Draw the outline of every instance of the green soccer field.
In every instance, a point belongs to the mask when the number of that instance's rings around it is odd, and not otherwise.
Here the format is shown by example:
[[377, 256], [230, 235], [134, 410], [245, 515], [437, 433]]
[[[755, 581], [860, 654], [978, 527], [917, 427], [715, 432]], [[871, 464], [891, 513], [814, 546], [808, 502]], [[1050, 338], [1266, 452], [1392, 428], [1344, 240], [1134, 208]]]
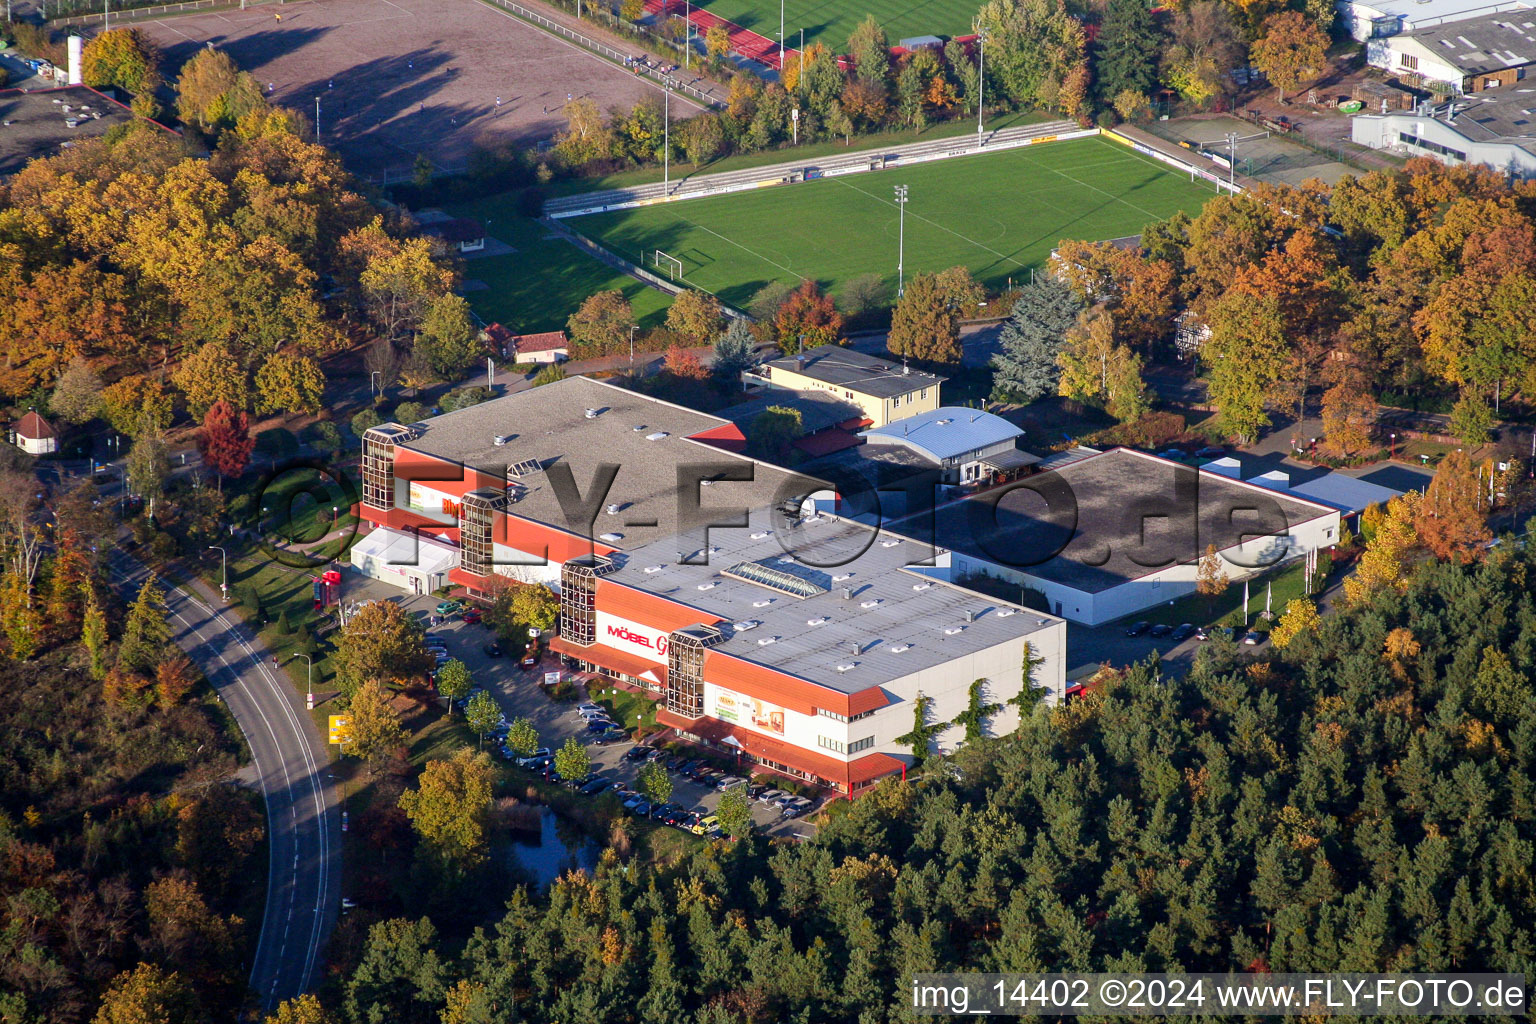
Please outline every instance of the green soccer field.
[[620, 254], [651, 267], [657, 248], [682, 262], [684, 282], [740, 307], [768, 282], [811, 279], [835, 295], [852, 277], [877, 272], [895, 286], [899, 227], [893, 186], [909, 186], [905, 220], [905, 271], [908, 276], [964, 264], [982, 282], [998, 288], [1042, 266], [1061, 239], [1103, 240], [1139, 234], [1145, 225], [1181, 210], [1195, 213], [1215, 190], [1101, 136], [810, 182], [569, 219], [564, 223]]
[[[970, 34], [972, 22], [981, 5], [980, 0], [802, 0], [784, 0], [783, 23], [787, 46], [792, 49], [799, 48], [802, 28], [806, 45], [821, 41], [838, 54], [846, 52], [846, 43], [855, 26], [871, 13], [885, 30], [892, 45], [896, 45], [900, 39], [933, 34], [951, 37]], [[696, 6], [774, 41], [778, 40], [780, 28], [780, 6], [772, 0], [705, 0]]]

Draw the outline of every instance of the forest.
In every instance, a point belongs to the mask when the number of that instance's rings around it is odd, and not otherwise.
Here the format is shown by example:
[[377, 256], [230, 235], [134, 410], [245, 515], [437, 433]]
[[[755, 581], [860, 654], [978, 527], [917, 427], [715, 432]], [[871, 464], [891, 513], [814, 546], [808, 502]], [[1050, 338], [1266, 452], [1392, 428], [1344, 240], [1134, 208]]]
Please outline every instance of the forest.
[[1351, 595], [1341, 611], [1295, 629], [1283, 648], [1255, 656], [1215, 639], [1184, 678], [1164, 674], [1155, 660], [1106, 674], [1085, 697], [1027, 715], [1015, 735], [971, 744], [917, 782], [889, 781], [831, 816], [807, 843], [715, 842], [670, 865], [650, 868], [607, 850], [594, 874], [566, 874], [542, 897], [518, 888], [496, 921], [465, 938], [421, 913], [376, 922], [322, 997], [290, 1006], [279, 1020], [477, 1024], [497, 1021], [740, 1024], [908, 1021], [898, 981], [914, 971], [1530, 971], [1536, 962], [1536, 698], [1531, 681], [1536, 664], [1536, 554], [1528, 545], [1500, 544], [1483, 560], [1426, 560], [1398, 549], [1411, 572]]

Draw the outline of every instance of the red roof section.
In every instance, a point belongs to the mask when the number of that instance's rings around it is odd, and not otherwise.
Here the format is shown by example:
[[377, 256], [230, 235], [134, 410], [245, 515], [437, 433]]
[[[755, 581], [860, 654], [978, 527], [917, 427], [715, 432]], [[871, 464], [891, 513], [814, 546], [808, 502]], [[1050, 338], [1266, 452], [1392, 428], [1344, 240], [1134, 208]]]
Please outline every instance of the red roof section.
[[492, 323], [485, 327], [481, 332], [483, 339], [494, 344], [499, 348], [503, 348], [515, 337], [509, 329], [499, 323]]
[[713, 625], [721, 621], [719, 617], [644, 591], [636, 590], [615, 582], [600, 579], [598, 583], [596, 608], [600, 611], [615, 615], [652, 628], [668, 632], [699, 623]]
[[518, 352], [538, 352], [565, 349], [567, 344], [566, 337], [563, 331], [546, 332], [518, 335], [512, 338], [513, 349]]
[[832, 782], [852, 785], [902, 771], [902, 761], [885, 754], [874, 754], [849, 762], [841, 761], [707, 716], [695, 720], [687, 719], [659, 707], [656, 714], [657, 722], [692, 734], [714, 743], [721, 743], [729, 736], [747, 753], [798, 769]]
[[561, 563], [580, 556], [594, 554], [608, 555], [617, 549], [567, 531], [509, 514], [502, 514], [493, 521], [493, 541], [529, 554], [543, 557], [552, 562]]
[[737, 453], [743, 452], [747, 445], [747, 438], [735, 423], [727, 423], [692, 435], [689, 439], [705, 442], [721, 449]]
[[38, 414], [34, 411], [28, 411], [17, 423], [14, 429], [19, 436], [36, 440], [53, 438], [57, 436], [53, 428]]

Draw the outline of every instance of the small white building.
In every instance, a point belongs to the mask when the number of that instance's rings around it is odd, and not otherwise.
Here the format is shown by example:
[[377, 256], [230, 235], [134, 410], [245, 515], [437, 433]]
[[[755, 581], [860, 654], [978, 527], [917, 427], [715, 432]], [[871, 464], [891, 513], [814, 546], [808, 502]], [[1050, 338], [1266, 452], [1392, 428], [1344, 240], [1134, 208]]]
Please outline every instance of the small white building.
[[1370, 148], [1391, 150], [1406, 156], [1430, 156], [1452, 166], [1468, 164], [1485, 166], [1514, 179], [1536, 178], [1536, 113], [1536, 81], [1508, 88], [1462, 96], [1447, 105], [1383, 114], [1361, 114], [1352, 118], [1351, 131], [1352, 141]]
[[1341, 25], [1357, 40], [1367, 43], [1368, 59], [1370, 55], [1371, 41], [1500, 12], [1529, 10], [1531, 5], [1520, 0], [1337, 0], [1336, 5]]
[[1367, 46], [1369, 63], [1393, 73], [1408, 84], [1422, 86], [1438, 92], [1471, 93], [1511, 87], [1527, 78], [1527, 73], [1536, 60], [1536, 11], [1513, 10], [1468, 19], [1370, 41]]
[[904, 445], [938, 466], [944, 482], [965, 484], [989, 479], [993, 468], [986, 464], [988, 459], [1016, 450], [1021, 429], [999, 416], [977, 409], [941, 406], [931, 411], [912, 416], [865, 431], [860, 435], [871, 445]]
[[428, 536], [381, 527], [362, 537], [351, 549], [350, 558], [352, 565], [366, 576], [388, 583], [412, 594], [429, 594], [447, 585], [449, 571], [460, 563], [460, 551], [457, 547]]
[[29, 411], [12, 428], [12, 442], [23, 451], [34, 456], [56, 453], [58, 447], [57, 434], [50, 424], [34, 411]]

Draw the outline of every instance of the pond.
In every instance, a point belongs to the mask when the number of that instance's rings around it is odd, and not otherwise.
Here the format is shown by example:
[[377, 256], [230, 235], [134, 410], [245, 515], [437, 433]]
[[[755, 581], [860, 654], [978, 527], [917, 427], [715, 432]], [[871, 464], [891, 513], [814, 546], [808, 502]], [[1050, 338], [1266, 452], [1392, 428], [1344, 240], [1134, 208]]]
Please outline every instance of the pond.
[[561, 819], [548, 807], [539, 807], [539, 831], [536, 837], [531, 831], [514, 830], [507, 846], [507, 865], [515, 872], [529, 877], [541, 891], [560, 875], [574, 868], [594, 871], [599, 855], [599, 845], [572, 824]]

